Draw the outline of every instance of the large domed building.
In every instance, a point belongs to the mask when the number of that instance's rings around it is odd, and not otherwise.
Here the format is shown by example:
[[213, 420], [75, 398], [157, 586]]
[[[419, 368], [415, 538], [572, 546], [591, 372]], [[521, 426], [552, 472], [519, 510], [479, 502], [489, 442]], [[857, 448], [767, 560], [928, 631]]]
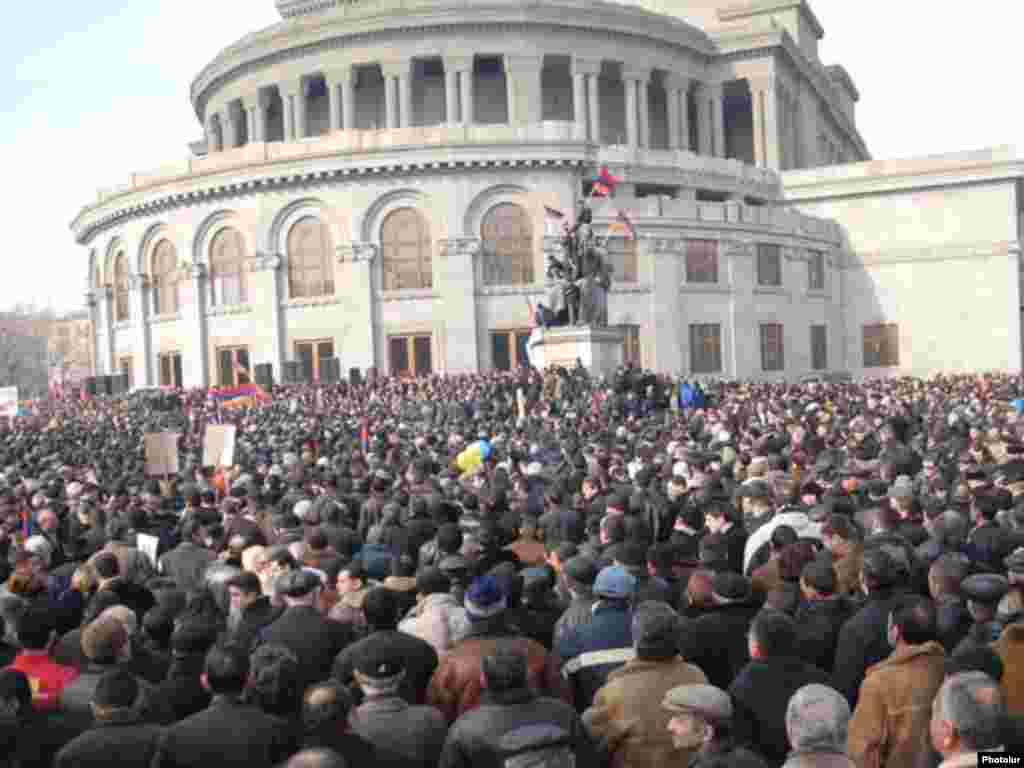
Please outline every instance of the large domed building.
[[[545, 255], [559, 231], [547, 208], [569, 217], [603, 167], [621, 181], [610, 198], [592, 200], [599, 233], [625, 211], [638, 236], [610, 238], [615, 280], [609, 297], [609, 323], [625, 328], [627, 358], [660, 371], [745, 377], [790, 376], [833, 369], [886, 372], [935, 366], [923, 349], [908, 359], [910, 325], [893, 322], [893, 292], [901, 284], [884, 259], [860, 260], [856, 231], [873, 232], [879, 194], [910, 195], [891, 180], [923, 173], [872, 163], [855, 121], [856, 87], [844, 67], [819, 60], [821, 26], [804, 0], [633, 0], [276, 0], [282, 20], [225, 48], [192, 82], [190, 99], [204, 138], [189, 145], [190, 156], [101, 191], [71, 223], [76, 241], [88, 251], [88, 303], [95, 328], [98, 374], [128, 373], [134, 385], [233, 385], [267, 362], [277, 380], [320, 375], [325, 362], [398, 374], [504, 369], [522, 362], [531, 306], [546, 296]], [[945, 185], [996, 161], [943, 158]], [[1005, 339], [1020, 366], [1019, 293], [1013, 271], [1014, 317]], [[973, 182], [1018, 186], [1020, 168]], [[1014, 233], [992, 241], [1016, 241], [1020, 204], [1010, 204]], [[1000, 349], [990, 367], [1013, 367], [1012, 356]]]

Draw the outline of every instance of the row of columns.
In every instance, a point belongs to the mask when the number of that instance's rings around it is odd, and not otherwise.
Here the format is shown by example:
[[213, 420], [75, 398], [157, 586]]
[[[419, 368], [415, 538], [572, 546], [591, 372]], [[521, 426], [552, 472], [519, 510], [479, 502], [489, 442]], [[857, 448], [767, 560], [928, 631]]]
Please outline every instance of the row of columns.
[[[700, 82], [671, 73], [664, 82], [668, 101], [669, 148], [689, 150], [724, 158], [725, 154], [724, 100], [721, 84]], [[242, 96], [239, 101], [207, 115], [206, 133], [210, 151], [215, 152], [243, 145], [242, 125], [249, 142], [266, 141], [271, 91], [265, 88]], [[543, 119], [542, 56], [504, 56], [509, 123], [514, 124], [535, 124]], [[572, 64], [572, 86], [576, 135], [600, 144], [601, 104], [600, 90], [601, 60], [574, 58]], [[382, 62], [381, 69], [384, 81], [386, 129], [412, 127], [414, 60]], [[474, 56], [444, 58], [446, 123], [474, 123]], [[651, 127], [648, 88], [652, 70], [624, 70], [627, 144], [636, 149], [650, 146]], [[355, 65], [323, 72], [327, 92], [330, 131], [356, 129]], [[306, 107], [313, 78], [304, 76], [284, 82], [278, 87], [282, 104], [284, 141], [293, 141], [309, 135]], [[691, 147], [688, 104], [690, 89], [696, 89], [699, 147]]]

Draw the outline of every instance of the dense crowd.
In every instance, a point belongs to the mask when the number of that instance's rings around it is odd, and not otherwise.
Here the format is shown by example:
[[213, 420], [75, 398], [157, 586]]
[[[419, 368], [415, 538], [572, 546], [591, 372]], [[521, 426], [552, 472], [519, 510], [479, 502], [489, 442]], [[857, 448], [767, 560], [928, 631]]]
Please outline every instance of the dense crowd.
[[[975, 765], [977, 751], [1024, 749], [1024, 406], [1024, 378], [996, 375], [799, 384], [677, 381], [626, 367], [607, 381], [566, 369], [276, 388], [268, 402], [232, 410], [205, 389], [49, 402], [0, 430], [0, 766], [44, 766], [548, 768], [795, 767], [927, 768]], [[144, 434], [179, 432], [178, 473], [147, 477]], [[203, 467], [204, 432], [214, 421], [238, 428], [232, 467]]]

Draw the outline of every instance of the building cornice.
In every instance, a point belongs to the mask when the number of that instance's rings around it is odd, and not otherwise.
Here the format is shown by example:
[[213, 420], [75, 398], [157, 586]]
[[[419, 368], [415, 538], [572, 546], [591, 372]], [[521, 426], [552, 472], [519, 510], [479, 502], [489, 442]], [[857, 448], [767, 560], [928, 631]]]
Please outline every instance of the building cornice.
[[644, 9], [594, 0], [550, 0], [544, 3], [519, 0], [480, 0], [469, 7], [464, 0], [380, 0], [373, 2], [343, 5], [314, 15], [290, 19], [251, 34], [223, 50], [194, 79], [189, 93], [197, 116], [202, 123], [210, 92], [253, 71], [302, 57], [314, 57], [333, 50], [363, 46], [404, 34], [421, 36], [439, 33], [461, 43], [476, 29], [491, 39], [505, 25], [521, 49], [524, 43], [523, 27], [533, 27], [542, 30], [563, 29], [585, 34], [599, 41], [604, 37], [620, 41], [630, 36], [652, 46], [676, 50], [684, 48], [710, 59], [717, 52], [707, 33], [679, 18], [650, 12]]
[[824, 37], [824, 28], [806, 0], [754, 0], [718, 9], [717, 13], [718, 19], [724, 22], [741, 20], [752, 16], [774, 12], [798, 9], [810, 24], [817, 38], [820, 39]]
[[1019, 159], [1014, 148], [1007, 146], [982, 151], [900, 160], [875, 161], [842, 165], [819, 169], [807, 169], [782, 172], [785, 204], [811, 203], [816, 200], [881, 193], [1017, 180], [1024, 178], [1024, 159]]
[[851, 76], [844, 66], [837, 64], [827, 65], [825, 69], [831, 80], [840, 86], [846, 89], [854, 102], [860, 101], [860, 92], [856, 87]]

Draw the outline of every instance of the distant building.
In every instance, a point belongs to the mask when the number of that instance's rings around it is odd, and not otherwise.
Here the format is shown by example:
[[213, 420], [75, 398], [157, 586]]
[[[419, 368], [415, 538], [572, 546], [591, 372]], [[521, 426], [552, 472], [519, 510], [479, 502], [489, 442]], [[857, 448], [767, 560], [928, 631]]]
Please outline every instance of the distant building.
[[[71, 222], [75, 239], [88, 253], [88, 304], [98, 373], [130, 372], [134, 386], [234, 384], [258, 363], [270, 363], [277, 380], [298, 370], [317, 377], [326, 360], [398, 374], [506, 369], [521, 363], [532, 304], [545, 297], [544, 251], [554, 246], [544, 208], [571, 212], [602, 167], [623, 180], [611, 199], [594, 201], [599, 235], [625, 210], [638, 232], [637, 240], [611, 239], [615, 268], [608, 320], [626, 328], [626, 355], [646, 366], [673, 373], [773, 378], [840, 369], [864, 376], [955, 369], [1020, 370], [1022, 361], [1020, 251], [1024, 166], [1010, 150], [896, 162], [873, 162], [856, 126], [857, 87], [843, 66], [823, 64], [817, 47], [824, 31], [805, 0], [636, 0], [632, 2], [481, 0], [277, 0], [282, 20], [225, 48], [191, 83], [190, 100], [204, 135], [187, 158], [100, 192]], [[897, 83], [905, 62], [891, 63]]]

